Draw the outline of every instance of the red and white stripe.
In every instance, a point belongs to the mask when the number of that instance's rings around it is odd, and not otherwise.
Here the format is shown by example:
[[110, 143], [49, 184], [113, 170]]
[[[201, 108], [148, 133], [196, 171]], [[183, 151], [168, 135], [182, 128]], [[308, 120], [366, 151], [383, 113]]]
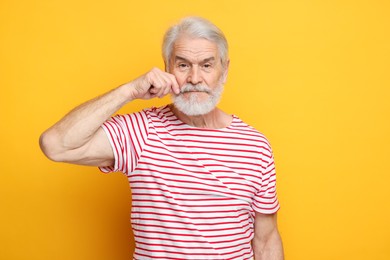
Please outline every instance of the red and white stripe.
[[270, 146], [266, 138], [256, 130], [235, 116], [228, 127], [221, 129], [209, 129], [192, 127], [178, 120], [167, 106], [145, 110], [132, 114], [116, 116], [104, 123], [103, 127], [113, 148], [115, 159], [115, 166], [102, 168], [102, 172], [121, 171], [128, 176], [132, 192], [132, 207], [131, 220], [136, 243], [134, 259], [208, 259], [253, 259], [251, 244], [255, 211], [266, 214], [275, 213], [279, 208], [275, 185], [276, 180], [274, 162]]

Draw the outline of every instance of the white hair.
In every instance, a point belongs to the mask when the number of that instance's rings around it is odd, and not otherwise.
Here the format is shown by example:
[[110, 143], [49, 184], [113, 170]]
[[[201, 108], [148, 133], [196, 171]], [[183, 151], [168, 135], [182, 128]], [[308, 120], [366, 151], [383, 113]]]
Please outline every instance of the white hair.
[[162, 52], [165, 64], [168, 69], [175, 41], [182, 35], [187, 35], [194, 38], [202, 38], [213, 42], [217, 44], [218, 49], [222, 64], [225, 66], [227, 62], [228, 58], [228, 44], [226, 39], [223, 33], [219, 28], [209, 21], [203, 18], [199, 17], [187, 17], [182, 19], [179, 23], [173, 26], [168, 29], [164, 36], [162, 47]]

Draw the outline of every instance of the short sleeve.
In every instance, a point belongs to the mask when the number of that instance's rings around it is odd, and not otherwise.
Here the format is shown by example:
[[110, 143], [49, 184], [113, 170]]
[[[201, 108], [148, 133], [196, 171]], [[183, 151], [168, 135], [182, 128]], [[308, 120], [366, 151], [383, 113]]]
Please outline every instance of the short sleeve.
[[272, 214], [277, 212], [280, 207], [276, 191], [276, 175], [274, 159], [272, 152], [267, 165], [261, 175], [261, 184], [260, 188], [254, 198], [253, 204], [252, 206], [254, 210], [260, 213], [267, 214]]
[[101, 167], [99, 168], [103, 173], [116, 172], [122, 172], [127, 175], [135, 169], [148, 135], [148, 123], [146, 110], [132, 114], [120, 115], [115, 116], [103, 123], [102, 127], [107, 136], [114, 154], [114, 165], [106, 167]]

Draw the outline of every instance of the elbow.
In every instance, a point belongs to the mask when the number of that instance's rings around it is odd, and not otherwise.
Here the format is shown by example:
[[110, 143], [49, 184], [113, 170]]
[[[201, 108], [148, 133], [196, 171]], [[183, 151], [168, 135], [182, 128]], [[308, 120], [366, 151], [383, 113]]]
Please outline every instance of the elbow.
[[58, 151], [60, 151], [59, 147], [60, 147], [58, 139], [55, 134], [50, 129], [41, 134], [41, 135], [39, 139], [39, 144], [42, 151], [45, 156], [49, 159], [56, 162], [62, 162], [61, 153]]

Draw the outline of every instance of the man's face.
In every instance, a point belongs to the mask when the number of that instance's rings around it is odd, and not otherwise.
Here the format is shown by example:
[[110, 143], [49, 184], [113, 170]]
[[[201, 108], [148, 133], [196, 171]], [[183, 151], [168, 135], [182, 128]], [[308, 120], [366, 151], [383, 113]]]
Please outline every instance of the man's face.
[[196, 39], [184, 36], [182, 36], [175, 42], [169, 66], [169, 72], [174, 74], [180, 86], [182, 93], [173, 96], [175, 106], [184, 113], [188, 115], [196, 115], [205, 114], [211, 111], [216, 105], [220, 98], [227, 74], [227, 67], [223, 67], [219, 54], [217, 45], [213, 42], [200, 38]]

